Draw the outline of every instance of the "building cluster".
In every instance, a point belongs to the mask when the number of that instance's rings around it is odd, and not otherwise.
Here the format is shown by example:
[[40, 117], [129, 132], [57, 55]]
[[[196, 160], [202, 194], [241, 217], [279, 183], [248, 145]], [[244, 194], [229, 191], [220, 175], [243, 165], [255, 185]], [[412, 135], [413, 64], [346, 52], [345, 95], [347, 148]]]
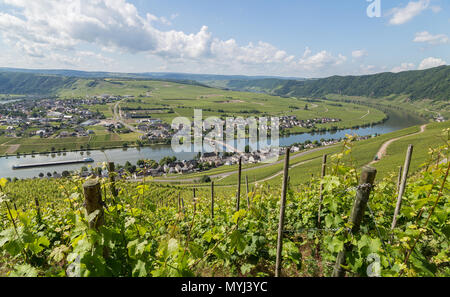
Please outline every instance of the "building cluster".
[[443, 116], [439, 114], [439, 115], [434, 118], [435, 121], [438, 122], [445, 122], [446, 120]]
[[312, 128], [316, 128], [314, 127], [318, 124], [335, 123], [342, 121], [341, 119], [331, 118], [323, 117], [325, 118], [317, 118], [305, 120], [298, 120], [296, 116], [284, 116], [280, 118], [280, 129], [287, 129], [295, 127]]
[[2, 132], [8, 137], [31, 137], [37, 135], [44, 137], [48, 137], [53, 136], [57, 137], [80, 136], [85, 136], [92, 132], [83, 128], [99, 123], [98, 119], [104, 117], [100, 112], [90, 110], [87, 106], [101, 104], [105, 104], [119, 100], [115, 97], [108, 98], [95, 98], [77, 99], [57, 100], [51, 99], [29, 100], [25, 100], [8, 103], [0, 106], [0, 125], [7, 128]]
[[151, 142], [167, 141], [172, 139], [174, 132], [169, 124], [163, 122], [159, 119], [143, 119], [139, 121], [137, 127], [139, 130], [145, 133], [145, 135], [141, 136], [141, 140], [147, 140]]

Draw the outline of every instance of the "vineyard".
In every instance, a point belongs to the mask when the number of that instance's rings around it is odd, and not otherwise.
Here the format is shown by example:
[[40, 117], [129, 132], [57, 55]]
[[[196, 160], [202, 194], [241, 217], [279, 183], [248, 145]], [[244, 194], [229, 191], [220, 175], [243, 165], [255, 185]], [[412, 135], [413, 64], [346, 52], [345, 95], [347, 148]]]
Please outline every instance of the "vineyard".
[[[450, 130], [446, 128], [442, 135], [446, 144], [430, 150], [428, 161], [421, 165], [421, 169], [408, 177], [394, 226], [399, 186], [398, 171], [369, 184], [361, 184], [363, 173], [344, 160], [352, 159], [351, 142], [344, 142], [339, 153], [328, 157], [323, 176], [293, 187], [287, 175], [284, 190], [280, 187], [263, 183], [254, 185], [246, 191], [244, 185], [239, 196], [231, 189], [211, 186], [196, 189], [156, 184], [147, 179], [137, 184], [115, 179], [112, 170], [110, 178], [83, 179], [75, 177], [49, 181], [37, 179], [9, 182], [5, 179], [0, 180], [0, 276], [120, 276], [153, 277], [218, 276], [275, 276], [278, 267], [281, 276], [335, 276], [337, 260], [342, 262], [337, 269], [349, 276], [450, 276], [449, 244], [450, 230], [449, 158]], [[367, 206], [361, 214], [360, 226], [356, 229], [351, 219], [355, 212], [354, 204], [363, 188], [369, 187]], [[92, 210], [93, 196], [101, 198]]]

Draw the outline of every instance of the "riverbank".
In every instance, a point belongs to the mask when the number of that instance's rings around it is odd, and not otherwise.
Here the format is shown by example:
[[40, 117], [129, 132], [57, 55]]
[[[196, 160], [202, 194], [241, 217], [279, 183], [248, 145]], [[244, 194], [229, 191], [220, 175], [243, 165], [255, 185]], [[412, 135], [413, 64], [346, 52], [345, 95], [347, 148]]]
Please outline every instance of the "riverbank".
[[[39, 155], [35, 154], [33, 158], [31, 154], [18, 156], [14, 155], [7, 158], [0, 158], [0, 171], [4, 177], [30, 178], [35, 177], [42, 173], [42, 170], [25, 170], [19, 174], [11, 170], [12, 166], [20, 162], [21, 159], [38, 163], [73, 159], [79, 158], [81, 154], [92, 158], [98, 163], [113, 161], [117, 164], [123, 165], [128, 161], [133, 164], [136, 164], [138, 160], [144, 160], [151, 159], [159, 162], [162, 158], [175, 156], [179, 160], [191, 160], [198, 154], [195, 152], [174, 153], [171, 146], [162, 144], [164, 145], [156, 145], [139, 147], [137, 146], [129, 146], [128, 148], [118, 147], [106, 150], [79, 150], [63, 152], [59, 155], [55, 151], [52, 155], [51, 151], [45, 155]], [[280, 146], [289, 146], [298, 143], [321, 141], [321, 139], [336, 139], [345, 138], [347, 134], [357, 134], [361, 136], [377, 134], [381, 135], [406, 128], [412, 126], [423, 124], [423, 120], [419, 120], [413, 116], [412, 118], [406, 113], [390, 112], [386, 114], [390, 117], [382, 124], [376, 125], [369, 127], [357, 129], [349, 129], [337, 131], [331, 131], [323, 133], [305, 133], [280, 137]], [[58, 167], [45, 169], [52, 172], [64, 170], [73, 171], [80, 170], [82, 166], [68, 166], [64, 168]]]
[[[88, 149], [86, 148], [62, 150], [60, 149], [52, 151], [50, 149], [56, 146], [60, 147], [67, 143], [66, 146], [75, 144], [79, 141], [78, 137], [73, 139], [69, 137], [64, 139], [65, 143], [50, 143], [47, 145], [48, 149], [41, 151], [33, 151], [35, 150], [13, 153], [7, 153], [8, 149], [5, 149], [5, 153], [0, 154], [0, 158], [4, 158], [16, 156], [31, 156], [42, 155], [61, 154], [69, 152], [87, 152], [95, 150], [104, 151], [123, 148], [143, 148], [147, 147], [150, 148], [168, 144], [167, 142], [149, 143], [142, 143], [138, 146], [139, 139], [135, 139], [127, 141], [119, 141], [121, 145], [108, 145], [107, 142], [100, 145], [93, 145]], [[335, 126], [326, 128], [313, 128], [308, 131], [296, 132], [290, 132], [293, 129], [281, 131], [280, 136], [283, 137], [289, 137], [299, 135], [306, 135], [310, 134], [312, 135], [324, 133], [330, 133], [352, 129], [357, 129], [370, 127], [386, 123], [389, 119], [389, 116], [385, 112], [382, 120], [360, 125], [347, 126], [339, 127]], [[21, 143], [7, 144], [12, 141], [17, 142], [17, 138], [11, 138], [5, 141], [0, 147], [9, 147], [14, 146], [14, 150], [16, 151], [21, 147]], [[91, 143], [88, 141], [87, 143], [82, 144], [87, 146]], [[237, 140], [236, 134], [235, 136], [234, 140]], [[268, 136], [270, 138], [270, 132]], [[27, 145], [31, 145], [28, 142]]]

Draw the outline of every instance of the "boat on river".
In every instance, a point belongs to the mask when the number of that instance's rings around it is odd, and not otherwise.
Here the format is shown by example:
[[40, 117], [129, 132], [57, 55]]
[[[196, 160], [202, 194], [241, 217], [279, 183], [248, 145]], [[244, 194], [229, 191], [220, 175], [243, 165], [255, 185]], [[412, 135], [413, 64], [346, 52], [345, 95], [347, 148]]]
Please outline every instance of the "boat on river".
[[19, 169], [23, 169], [41, 167], [55, 166], [66, 165], [75, 164], [86, 163], [90, 163], [94, 162], [94, 159], [90, 158], [85, 158], [82, 160], [77, 160], [61, 161], [53, 162], [41, 163], [31, 164], [27, 164], [15, 165], [11, 168], [15, 170]]

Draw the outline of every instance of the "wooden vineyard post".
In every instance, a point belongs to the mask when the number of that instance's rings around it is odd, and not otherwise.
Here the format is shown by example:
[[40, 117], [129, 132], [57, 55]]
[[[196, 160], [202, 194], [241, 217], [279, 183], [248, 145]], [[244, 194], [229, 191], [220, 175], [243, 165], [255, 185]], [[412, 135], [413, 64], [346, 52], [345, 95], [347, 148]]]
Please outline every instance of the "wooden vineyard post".
[[178, 212], [181, 212], [181, 192], [179, 192], [178, 199]]
[[183, 214], [185, 214], [185, 211], [184, 200], [185, 199], [181, 198], [181, 202], [182, 210]]
[[194, 214], [196, 211], [196, 190], [194, 186], [193, 191], [193, 200]]
[[117, 198], [118, 193], [117, 192], [115, 184], [115, 166], [114, 162], [109, 162], [108, 165], [108, 172], [110, 184], [110, 189], [112, 194], [114, 198]]
[[[320, 228], [321, 222], [321, 214], [322, 206], [324, 185], [322, 183], [320, 186], [319, 209], [318, 207], [318, 228]], [[324, 178], [326, 174], [327, 157], [326, 153], [324, 156], [323, 154], [323, 160], [322, 165], [321, 176], [322, 180]]]
[[407, 179], [413, 151], [413, 145], [409, 145], [407, 152], [405, 161], [404, 166], [402, 178], [399, 189], [398, 194], [396, 206], [392, 223], [391, 228], [392, 231], [395, 227], [397, 223], [397, 218], [400, 211], [402, 201], [402, 197], [405, 191]]
[[237, 194], [236, 211], [239, 211], [240, 209], [240, 197], [241, 183], [242, 165], [242, 157], [240, 157], [239, 160], [238, 180]]
[[247, 201], [247, 209], [250, 209], [250, 204], [249, 189], [248, 177], [246, 174], [246, 185]]
[[211, 184], [211, 219], [214, 219], [214, 181], [212, 181]]
[[398, 195], [399, 191], [402, 177], [402, 172], [403, 168], [404, 167], [400, 166], [398, 175], [397, 188], [396, 192]]
[[92, 230], [93, 228], [97, 229], [104, 224], [104, 216], [103, 203], [101, 193], [100, 183], [95, 180], [87, 180], [83, 185], [85, 200], [85, 205], [87, 212], [88, 216], [96, 211], [99, 211], [96, 217], [89, 222], [89, 226]]
[[[365, 212], [371, 191], [372, 190], [377, 171], [374, 167], [365, 166], [362, 172], [359, 185], [357, 189], [356, 196], [352, 211], [350, 218], [350, 222], [352, 226], [351, 233], [354, 234], [359, 232], [361, 223]], [[346, 260], [345, 255], [353, 248], [349, 243], [344, 246], [344, 251], [339, 252], [335, 265], [333, 273], [333, 277], [345, 277], [345, 269], [341, 266], [346, 264]]]
[[281, 271], [282, 254], [283, 240], [284, 224], [285, 210], [286, 198], [288, 183], [288, 177], [290, 150], [290, 148], [287, 148], [286, 153], [284, 167], [283, 186], [282, 190], [282, 194], [280, 208], [280, 213], [278, 231], [277, 245], [276, 268], [275, 273], [275, 277], [280, 277]]
[[37, 197], [34, 198], [34, 199], [37, 211], [37, 219], [40, 224], [42, 222], [40, 208], [39, 201]]

